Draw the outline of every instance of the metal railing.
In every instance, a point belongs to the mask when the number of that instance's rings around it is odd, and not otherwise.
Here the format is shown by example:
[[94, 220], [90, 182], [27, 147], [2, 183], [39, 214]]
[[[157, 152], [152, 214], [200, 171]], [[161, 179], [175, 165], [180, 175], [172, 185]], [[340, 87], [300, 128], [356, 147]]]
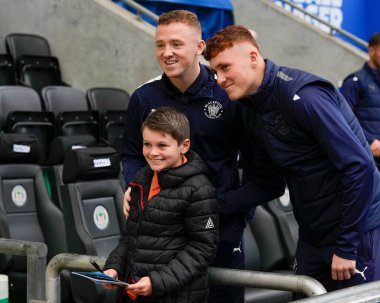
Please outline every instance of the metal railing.
[[45, 288], [44, 279], [46, 267], [46, 259], [48, 250], [46, 244], [37, 242], [33, 242], [9, 239], [0, 238], [0, 252], [7, 254], [25, 256], [27, 257], [27, 302], [30, 302], [40, 300], [45, 300]]
[[[274, 289], [296, 292], [300, 292], [308, 296], [316, 296], [326, 293], [325, 289], [317, 280], [304, 276], [298, 276], [286, 274], [280, 274], [242, 270], [238, 270], [217, 268], [209, 267], [209, 278], [211, 284], [247, 287]], [[93, 271], [94, 267], [89, 262], [93, 260], [97, 262], [101, 268], [104, 266], [105, 258], [93, 256], [73, 254], [66, 253], [57, 255], [48, 263], [46, 271], [46, 298], [49, 303], [60, 303], [60, 279], [59, 274], [62, 269]]]
[[156, 22], [158, 21], [159, 16], [154, 13], [148, 9], [143, 6], [132, 0], [121, 0], [121, 2], [134, 9], [137, 11], [137, 16], [140, 20], [141, 19], [141, 15], [147, 16], [147, 17]]
[[[329, 27], [331, 36], [336, 34], [334, 33], [338, 33], [356, 43], [361, 46], [365, 48], [368, 48], [368, 44], [367, 42], [348, 32], [331, 24], [330, 23], [311, 13], [300, 7], [296, 4], [288, 0], [277, 0], [284, 3], [299, 11], [313, 19], [316, 20], [326, 26]], [[267, 1], [271, 1], [273, 0], [269, 0]]]
[[293, 301], [299, 303], [362, 303], [366, 302], [367, 303], [371, 302], [376, 303], [380, 302], [380, 281], [374, 281], [376, 282], [371, 282], [360, 285], [347, 288], [328, 293], [322, 295], [317, 297], [307, 298], [301, 300]]

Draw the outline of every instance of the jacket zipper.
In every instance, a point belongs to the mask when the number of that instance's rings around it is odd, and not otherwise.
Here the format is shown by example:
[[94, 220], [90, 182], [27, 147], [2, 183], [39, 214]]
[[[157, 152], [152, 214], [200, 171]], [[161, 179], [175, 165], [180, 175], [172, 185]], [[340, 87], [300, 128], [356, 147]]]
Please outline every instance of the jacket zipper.
[[133, 254], [131, 260], [131, 265], [129, 277], [128, 280], [129, 278], [132, 282], [134, 280], [133, 276], [134, 268], [134, 261], [137, 244], [137, 240], [138, 240], [141, 223], [140, 222], [140, 217], [145, 207], [144, 204], [144, 194], [142, 185], [132, 182], [130, 182], [130, 185], [134, 187], [138, 187], [140, 190], [140, 200], [138, 204], [139, 207], [137, 208], [139, 209], [138, 214], [137, 220], [138, 224], [136, 236], [134, 240], [134, 249]]

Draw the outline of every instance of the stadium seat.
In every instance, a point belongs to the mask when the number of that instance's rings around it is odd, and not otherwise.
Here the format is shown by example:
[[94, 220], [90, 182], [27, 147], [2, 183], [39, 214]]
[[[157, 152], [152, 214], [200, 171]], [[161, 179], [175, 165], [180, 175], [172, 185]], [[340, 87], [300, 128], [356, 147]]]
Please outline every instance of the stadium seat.
[[15, 62], [22, 56], [26, 55], [37, 56], [51, 56], [50, 46], [48, 41], [43, 37], [38, 35], [22, 33], [14, 33], [6, 35], [6, 44], [9, 54], [11, 55]]
[[[254, 216], [248, 223], [244, 231], [245, 261], [246, 269], [249, 270], [271, 272], [281, 272], [288, 273], [286, 265], [284, 262], [284, 254], [276, 227], [273, 218], [263, 206], [258, 206]], [[256, 302], [254, 303], [266, 302], [283, 303], [291, 301], [293, 296], [292, 292], [268, 289], [250, 288], [245, 288], [245, 302], [247, 303]]]
[[15, 73], [14, 64], [12, 58], [6, 51], [3, 40], [0, 37], [0, 86], [7, 85], [16, 85], [16, 77]]
[[67, 234], [71, 236], [68, 240], [68, 248], [70, 252], [94, 255], [107, 257], [112, 249], [117, 245], [120, 232], [122, 231], [125, 220], [122, 209], [124, 192], [118, 179], [118, 175], [120, 170], [119, 158], [115, 150], [110, 147], [89, 147], [89, 148], [70, 150], [65, 157], [63, 171], [63, 185], [61, 189], [64, 214], [66, 224]]
[[61, 78], [61, 74], [58, 60], [56, 57], [38, 56], [21, 56], [17, 61], [16, 69], [19, 76], [19, 80], [20, 84], [31, 87], [39, 93], [41, 93], [42, 88], [47, 86], [60, 85], [66, 85]]
[[[56, 254], [66, 252], [65, 232], [63, 216], [59, 209], [50, 201], [45, 185], [41, 167], [36, 163], [39, 157], [37, 143], [35, 137], [30, 135], [18, 134], [1, 134], [0, 139], [0, 203], [5, 215], [2, 219], [6, 221], [0, 224], [0, 236], [13, 239], [39, 242], [46, 243], [48, 247], [48, 261]], [[13, 256], [14, 261], [10, 267], [4, 273], [9, 276], [10, 284], [10, 295], [20, 297], [20, 294], [25, 297], [26, 281], [26, 257], [18, 256]]]
[[51, 55], [50, 47], [48, 41], [44, 37], [30, 34], [14, 33], [6, 36], [6, 42], [8, 50], [12, 57], [16, 68], [16, 72], [19, 83], [23, 85], [28, 86], [36, 90], [40, 95], [42, 87], [54, 85], [67, 85], [62, 81], [58, 59]]
[[[109, 147], [88, 147], [90, 148], [72, 150], [67, 153], [64, 161], [63, 174], [63, 185], [61, 189], [65, 222], [67, 235], [70, 235], [67, 240], [69, 252], [107, 257], [117, 244], [125, 222], [125, 218], [123, 214], [123, 190], [118, 179], [120, 167], [119, 158], [115, 150]], [[78, 282], [72, 281], [73, 298], [80, 303], [85, 302], [97, 303], [104, 302], [115, 302], [115, 292], [108, 291], [104, 295], [104, 289], [90, 284], [87, 288]]]
[[51, 140], [55, 136], [54, 117], [54, 113], [42, 111], [41, 101], [37, 93], [33, 89], [20, 86], [4, 86], [0, 88], [0, 130], [4, 132], [28, 134], [33, 134], [38, 140], [40, 151], [40, 164], [45, 163], [47, 155], [47, 149]]
[[91, 135], [98, 140], [99, 138], [99, 123], [98, 112], [91, 110], [87, 101], [85, 93], [77, 89], [71, 87], [57, 86], [49, 86], [42, 89], [42, 101], [43, 99], [45, 109], [54, 113], [56, 117], [56, 127], [58, 134], [63, 136], [82, 135]]
[[91, 108], [93, 110], [97, 110], [99, 113], [101, 125], [101, 136], [111, 146], [117, 150], [120, 155], [121, 145], [124, 127], [124, 117], [129, 103], [130, 95], [124, 90], [116, 88], [106, 88], [98, 87], [89, 89], [86, 94]]
[[297, 244], [298, 238], [298, 224], [294, 216], [292, 206], [290, 202], [289, 193], [286, 188], [285, 194], [281, 197], [272, 201], [271, 201], [264, 206], [272, 215], [279, 231], [279, 235], [284, 251], [285, 256], [285, 260], [289, 268], [293, 267]]
[[96, 141], [94, 137], [90, 135], [79, 135], [75, 136], [59, 136], [53, 139], [49, 149], [49, 156], [47, 162], [48, 164], [45, 168], [50, 181], [51, 195], [51, 199], [62, 211], [63, 207], [61, 193], [61, 187], [63, 183], [62, 179], [63, 165], [64, 158], [67, 152], [73, 149], [81, 148], [85, 148], [91, 146], [96, 146]]

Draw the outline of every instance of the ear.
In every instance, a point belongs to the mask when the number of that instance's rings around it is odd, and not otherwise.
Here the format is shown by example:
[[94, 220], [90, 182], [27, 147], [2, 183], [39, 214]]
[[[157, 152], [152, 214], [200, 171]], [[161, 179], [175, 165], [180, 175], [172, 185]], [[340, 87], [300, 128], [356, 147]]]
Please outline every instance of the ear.
[[258, 52], [254, 50], [253, 50], [251, 51], [250, 52], [250, 60], [252, 65], [255, 66], [257, 65], [258, 61]]
[[205, 42], [204, 40], [200, 40], [198, 43], [197, 48], [197, 55], [201, 55], [202, 54], [205, 47]]
[[182, 142], [181, 147], [181, 154], [184, 154], [189, 150], [190, 146], [190, 139], [186, 139]]

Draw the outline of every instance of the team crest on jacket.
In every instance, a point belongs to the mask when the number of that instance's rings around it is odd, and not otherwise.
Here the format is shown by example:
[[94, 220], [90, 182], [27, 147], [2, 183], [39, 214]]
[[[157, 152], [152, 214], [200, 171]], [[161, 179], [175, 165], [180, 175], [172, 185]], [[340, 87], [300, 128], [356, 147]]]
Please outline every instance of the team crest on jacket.
[[218, 101], [209, 101], [204, 107], [204, 112], [207, 118], [208, 117], [210, 119], [218, 119], [223, 113], [223, 108], [222, 104]]

